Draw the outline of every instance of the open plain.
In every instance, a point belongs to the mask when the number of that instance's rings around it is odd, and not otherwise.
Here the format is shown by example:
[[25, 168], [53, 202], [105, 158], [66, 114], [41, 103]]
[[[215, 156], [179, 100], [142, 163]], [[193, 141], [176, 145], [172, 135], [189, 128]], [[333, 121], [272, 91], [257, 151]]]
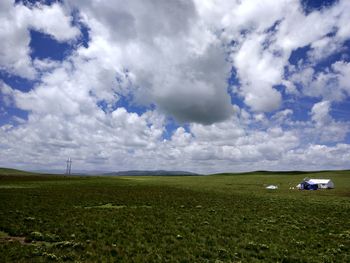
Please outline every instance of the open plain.
[[[51, 260], [61, 262], [276, 262], [350, 262], [350, 171], [310, 173], [283, 173], [261, 172], [242, 174], [227, 174], [203, 176], [133, 176], [126, 177], [74, 176], [64, 176], [25, 174], [3, 170], [0, 179], [0, 262], [46, 262]], [[303, 191], [291, 189], [305, 177], [331, 178], [335, 184], [335, 189], [329, 190]], [[268, 190], [264, 187], [271, 184], [278, 185], [278, 190]]]

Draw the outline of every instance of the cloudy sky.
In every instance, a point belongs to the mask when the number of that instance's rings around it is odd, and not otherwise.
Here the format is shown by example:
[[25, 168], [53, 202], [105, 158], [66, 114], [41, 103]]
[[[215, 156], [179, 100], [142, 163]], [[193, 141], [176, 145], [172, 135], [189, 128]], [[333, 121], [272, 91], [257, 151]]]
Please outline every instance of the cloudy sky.
[[71, 156], [73, 171], [91, 170], [172, 169], [207, 173], [228, 171], [281, 170], [350, 169], [350, 1], [310, 0], [230, 0], [95, 0], [29, 1], [0, 0], [0, 166], [32, 170], [65, 169], [65, 161]]

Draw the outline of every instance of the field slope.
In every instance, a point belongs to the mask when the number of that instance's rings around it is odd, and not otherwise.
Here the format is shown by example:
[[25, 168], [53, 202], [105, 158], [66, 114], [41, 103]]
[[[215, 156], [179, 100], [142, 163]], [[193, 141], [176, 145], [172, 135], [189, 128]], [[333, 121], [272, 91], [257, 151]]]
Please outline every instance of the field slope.
[[28, 175], [35, 175], [36, 173], [29, 172], [21, 170], [8, 168], [4, 168], [0, 167], [0, 176], [10, 176], [17, 175], [15, 176]]
[[[152, 176], [108, 177], [66, 177], [0, 176], [0, 262], [46, 262], [51, 260], [61, 262], [278, 262], [350, 262], [350, 171], [336, 172], [307, 173], [307, 177], [328, 178], [332, 179], [337, 187], [333, 190], [303, 191], [290, 189], [304, 178], [305, 174], [292, 174], [261, 172], [244, 175], [181, 176], [161, 177]], [[279, 186], [278, 190], [266, 190], [265, 185], [274, 184]]]

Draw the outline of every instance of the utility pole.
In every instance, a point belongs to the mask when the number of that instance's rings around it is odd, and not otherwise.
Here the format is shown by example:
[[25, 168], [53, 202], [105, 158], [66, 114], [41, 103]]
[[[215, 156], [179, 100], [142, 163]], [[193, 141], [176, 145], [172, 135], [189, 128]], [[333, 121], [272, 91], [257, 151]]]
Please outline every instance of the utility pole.
[[66, 170], [66, 174], [69, 175], [71, 174], [71, 169], [72, 161], [70, 157], [69, 157], [67, 161], [66, 160], [67, 165]]

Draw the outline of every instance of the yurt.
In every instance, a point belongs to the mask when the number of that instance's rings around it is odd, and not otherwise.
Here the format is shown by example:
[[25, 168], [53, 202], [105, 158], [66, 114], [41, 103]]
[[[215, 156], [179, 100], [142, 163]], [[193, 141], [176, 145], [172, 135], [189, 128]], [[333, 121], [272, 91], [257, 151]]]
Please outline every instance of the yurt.
[[333, 189], [334, 187], [334, 183], [329, 179], [309, 179], [308, 183], [309, 182], [315, 184], [317, 184], [319, 189]]
[[333, 189], [334, 187], [334, 183], [329, 179], [307, 179], [309, 178], [305, 179], [302, 182], [296, 186], [298, 188], [296, 189], [304, 190], [308, 190], [327, 189]]

